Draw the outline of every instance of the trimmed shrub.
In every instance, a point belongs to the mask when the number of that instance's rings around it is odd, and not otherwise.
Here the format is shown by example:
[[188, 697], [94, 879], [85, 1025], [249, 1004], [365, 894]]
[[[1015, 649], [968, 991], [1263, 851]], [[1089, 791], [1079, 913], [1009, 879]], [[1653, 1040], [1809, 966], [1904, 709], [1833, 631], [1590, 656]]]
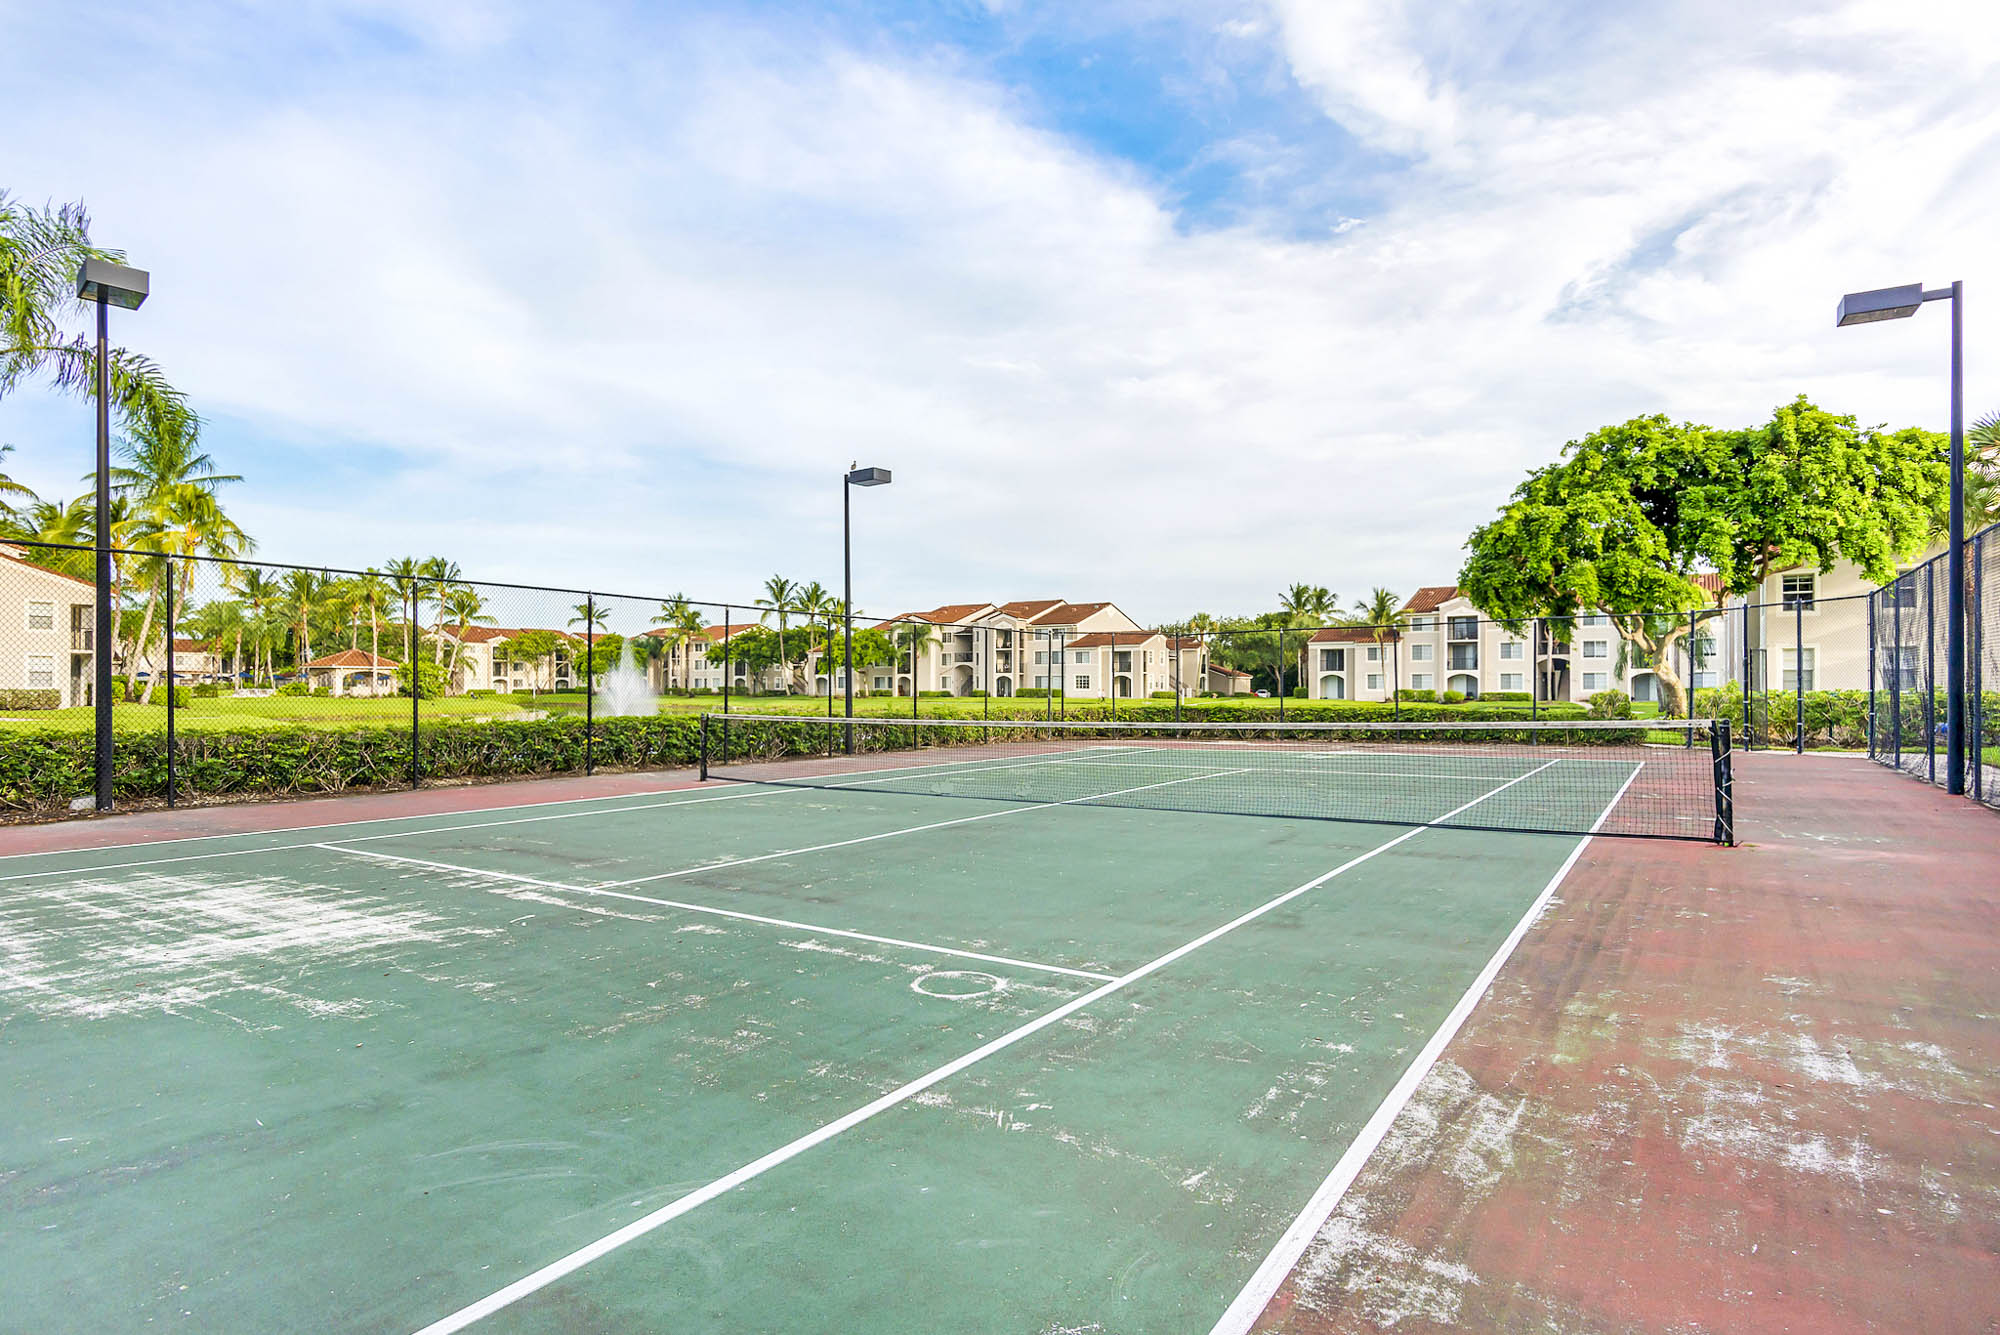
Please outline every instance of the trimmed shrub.
[[1486, 702], [1528, 703], [1533, 699], [1529, 692], [1513, 692], [1493, 691], [1480, 693], [1479, 700]]
[[310, 686], [304, 681], [289, 681], [276, 686], [274, 694], [280, 697], [307, 697], [312, 694]]
[[1437, 693], [1433, 690], [1423, 690], [1404, 689], [1396, 691], [1396, 698], [1405, 702], [1434, 703], [1438, 701]]
[[1596, 719], [1629, 719], [1633, 717], [1632, 703], [1630, 698], [1625, 692], [1613, 689], [1596, 692], [1589, 697], [1588, 706], [1589, 716]]
[[60, 693], [53, 689], [0, 689], [0, 710], [53, 710], [60, 707]]
[[1467, 698], [1463, 691], [1448, 690], [1439, 697], [1440, 703], [1449, 704], [1461, 704], [1466, 702]]

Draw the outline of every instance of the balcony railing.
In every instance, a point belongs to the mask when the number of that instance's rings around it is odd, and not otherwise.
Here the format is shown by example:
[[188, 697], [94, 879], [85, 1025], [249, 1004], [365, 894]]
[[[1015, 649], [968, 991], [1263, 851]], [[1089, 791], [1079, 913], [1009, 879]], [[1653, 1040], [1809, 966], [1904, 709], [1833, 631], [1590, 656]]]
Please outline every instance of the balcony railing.
[[1448, 623], [1448, 638], [1453, 641], [1476, 641], [1479, 633], [1479, 621], [1475, 618], [1449, 618]]
[[71, 645], [72, 651], [89, 652], [93, 650], [93, 629], [72, 629]]
[[953, 664], [970, 663], [974, 661], [974, 654], [970, 651], [958, 651], [946, 655], [946, 661]]
[[1453, 645], [1449, 651], [1448, 662], [1449, 671], [1466, 671], [1477, 670], [1479, 663], [1477, 647], [1469, 645], [1465, 646]]

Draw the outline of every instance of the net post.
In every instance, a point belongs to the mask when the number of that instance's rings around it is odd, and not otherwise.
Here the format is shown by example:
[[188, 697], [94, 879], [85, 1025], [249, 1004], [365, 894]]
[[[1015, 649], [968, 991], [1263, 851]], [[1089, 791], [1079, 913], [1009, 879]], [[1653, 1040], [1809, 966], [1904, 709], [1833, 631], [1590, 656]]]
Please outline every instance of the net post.
[[1066, 634], [1059, 631], [1052, 632], [1058, 646], [1058, 663], [1061, 682], [1058, 688], [1061, 693], [1058, 697], [1058, 711], [1060, 719], [1067, 720], [1066, 684], [1068, 673], [1068, 651]]
[[722, 697], [723, 705], [723, 715], [720, 727], [721, 735], [722, 758], [725, 764], [728, 758], [728, 721], [731, 708], [731, 689], [733, 674], [731, 658], [731, 644], [733, 607], [724, 603], [723, 669], [724, 673]]
[[990, 719], [990, 704], [995, 682], [993, 644], [988, 626], [981, 624], [974, 627], [974, 642], [981, 647], [978, 651], [985, 667], [982, 700], [982, 720]]
[[1970, 777], [1969, 790], [1975, 800], [1985, 801], [1982, 771], [1984, 735], [1982, 665], [1984, 645], [1983, 572], [1983, 549], [1986, 533], [1983, 529], [1972, 538], [1972, 593], [1967, 619], [1970, 645], [1967, 700], [1964, 711], [1966, 722], [1966, 768]]
[[1751, 723], [1752, 653], [1750, 631], [1750, 619], [1751, 605], [1746, 601], [1743, 605], [1742, 627], [1740, 636], [1741, 650], [1741, 668], [1743, 727], [1745, 745], [1754, 745]]
[[1116, 722], [1116, 697], [1115, 690], [1116, 678], [1117, 636], [1114, 630], [1110, 635], [1111, 642], [1106, 648], [1106, 670], [1100, 678], [1104, 686], [1109, 707], [1109, 720]]
[[1715, 817], [1714, 841], [1725, 846], [1735, 846], [1733, 799], [1733, 757], [1729, 721], [1726, 717], [1715, 720], [1711, 728], [1711, 749], [1713, 765]]
[[175, 641], [176, 612], [175, 599], [176, 575], [171, 557], [166, 562], [164, 598], [166, 713], [166, 803], [170, 808], [176, 805], [177, 769], [176, 744], [176, 674]]
[[1892, 667], [1889, 686], [1890, 714], [1890, 731], [1892, 762], [1896, 768], [1901, 769], [1901, 686], [1903, 669], [1902, 608], [1902, 582], [1908, 576], [1899, 576], [1895, 583], [1895, 596], [1891, 603], [1893, 640], [1892, 649]]
[[709, 777], [710, 715], [705, 712], [700, 717], [699, 738], [698, 775], [700, 781], [706, 782]]
[[1531, 721], [1539, 721], [1539, 698], [1542, 690], [1541, 671], [1541, 643], [1545, 628], [1543, 618], [1532, 619], [1530, 635], [1530, 673]]
[[1392, 657], [1391, 691], [1392, 697], [1392, 718], [1400, 722], [1401, 695], [1400, 688], [1400, 633], [1396, 633], [1391, 643]]
[[586, 651], [584, 657], [584, 675], [586, 696], [584, 765], [586, 777], [592, 774], [594, 762], [593, 744], [594, 722], [594, 595], [587, 592], [584, 606], [586, 630]]

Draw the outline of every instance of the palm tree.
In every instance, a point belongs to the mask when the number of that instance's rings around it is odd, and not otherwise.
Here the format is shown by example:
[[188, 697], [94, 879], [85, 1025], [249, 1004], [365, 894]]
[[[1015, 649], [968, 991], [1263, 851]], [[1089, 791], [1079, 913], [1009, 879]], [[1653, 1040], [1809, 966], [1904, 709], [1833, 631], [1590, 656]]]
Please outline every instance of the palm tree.
[[[33, 491], [4, 472], [0, 470], [0, 518], [18, 522], [18, 516], [6, 499], [10, 497], [25, 497], [32, 505], [37, 499]], [[0, 445], [0, 463], [4, 463], [6, 455], [13, 451], [13, 445]]]
[[415, 628], [416, 619], [417, 590], [423, 575], [425, 563], [417, 558], [406, 556], [387, 561], [383, 572], [394, 584], [398, 599], [404, 603], [405, 641], [405, 660], [413, 663], [416, 651]]
[[357, 621], [364, 613], [368, 619], [371, 639], [370, 658], [379, 662], [380, 634], [380, 620], [383, 613], [389, 609], [394, 593], [379, 571], [371, 567], [350, 582], [352, 599]]
[[[75, 294], [74, 278], [82, 261], [91, 258], [122, 262], [124, 253], [91, 244], [88, 213], [80, 203], [40, 209], [21, 205], [0, 191], [0, 400], [23, 382], [38, 378], [75, 397], [86, 397], [94, 391], [96, 372], [95, 339], [80, 330], [68, 333], [64, 324], [81, 325], [89, 308]], [[198, 420], [153, 362], [121, 348], [110, 349], [108, 375], [113, 403], [125, 427], [159, 436], [192, 431]]]
[[422, 563], [421, 574], [433, 583], [431, 598], [435, 610], [434, 633], [434, 660], [439, 666], [443, 665], [443, 629], [446, 615], [445, 602], [451, 588], [462, 582], [463, 576], [457, 563], [439, 556], [432, 556]]
[[[161, 549], [180, 560], [173, 606], [179, 609], [187, 608], [197, 562], [193, 558], [203, 556], [216, 559], [225, 578], [235, 570], [235, 559], [252, 546], [252, 540], [224, 514], [211, 492], [197, 484], [179, 484], [153, 506], [156, 528], [152, 536]], [[153, 680], [150, 676], [143, 701], [150, 702]], [[177, 578], [169, 561], [166, 578]]]
[[1333, 613], [1338, 602], [1329, 590], [1322, 586], [1294, 583], [1280, 598], [1281, 609], [1292, 626], [1305, 627], [1323, 625]]
[[918, 690], [918, 656], [934, 641], [935, 629], [930, 623], [919, 621], [907, 621], [898, 624], [893, 634], [893, 640], [899, 649], [908, 654], [911, 693], [914, 698]]
[[1371, 590], [1367, 598], [1357, 601], [1346, 623], [1358, 627], [1382, 628], [1392, 626], [1399, 621], [1401, 600], [1390, 590], [1379, 586]]
[[456, 627], [450, 661], [447, 668], [447, 681], [456, 681], [462, 657], [467, 630], [474, 624], [495, 625], [495, 618], [485, 614], [485, 601], [476, 589], [466, 583], [449, 587], [444, 600], [444, 609]]
[[282, 590], [294, 619], [291, 623], [298, 631], [295, 666], [301, 668], [312, 659], [311, 617], [323, 604], [329, 582], [325, 577], [306, 570], [287, 571], [282, 580]]
[[[263, 680], [270, 681], [274, 676], [270, 660], [270, 651], [274, 628], [282, 624], [281, 600], [283, 591], [276, 577], [260, 568], [242, 571], [235, 588], [248, 613], [247, 629], [252, 639], [254, 655], [262, 660]], [[257, 664], [253, 662], [252, 684], [258, 679]]]
[[[786, 632], [790, 612], [796, 608], [798, 588], [790, 579], [774, 574], [765, 581], [764, 588], [766, 596], [755, 601], [755, 606], [768, 609], [759, 616], [760, 625], [766, 622], [776, 613], [779, 656], [781, 662], [787, 661], [786, 650]], [[791, 685], [788, 674], [785, 689], [790, 693]]]
[[92, 555], [85, 549], [92, 540], [94, 529], [94, 501], [87, 496], [65, 502], [36, 500], [24, 510], [16, 513], [12, 525], [15, 535], [26, 541], [53, 544], [53, 549], [32, 551], [30, 558], [34, 563], [75, 578], [87, 580], [91, 577]]
[[682, 594], [677, 593], [661, 603], [658, 614], [652, 619], [652, 624], [666, 628], [661, 638], [671, 653], [679, 656], [682, 666], [682, 684], [684, 689], [691, 685], [691, 655], [685, 649], [704, 631], [704, 619]]
[[[794, 588], [791, 595], [798, 610], [812, 620], [819, 620], [824, 614], [827, 604], [834, 601], [829, 590], [815, 580]], [[810, 646], [792, 666], [793, 680], [796, 692], [802, 694], [807, 693], [806, 668], [814, 649]]]

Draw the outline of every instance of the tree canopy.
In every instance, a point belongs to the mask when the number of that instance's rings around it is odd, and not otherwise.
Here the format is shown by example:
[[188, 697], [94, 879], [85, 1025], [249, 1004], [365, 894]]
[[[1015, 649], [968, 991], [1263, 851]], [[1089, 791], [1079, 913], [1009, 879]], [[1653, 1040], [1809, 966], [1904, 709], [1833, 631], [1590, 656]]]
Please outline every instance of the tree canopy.
[[[1800, 567], [1826, 572], [1841, 558], [1854, 562], [1873, 580], [1884, 581], [1925, 542], [1938, 495], [1946, 485], [1943, 437], [1915, 429], [1885, 432], [1820, 409], [1801, 396], [1756, 429], [1719, 430], [1651, 415], [1603, 428], [1565, 446], [1561, 460], [1529, 473], [1495, 519], [1473, 531], [1458, 585], [1488, 614], [1509, 621], [1548, 616], [1562, 633], [1578, 613], [1606, 614], [1642, 664], [1657, 674], [1668, 709], [1681, 713], [1686, 697], [1672, 662], [1672, 646], [1686, 631], [1685, 612], [1734, 594], [1752, 594], [1772, 571]], [[1718, 577], [1712, 594], [1694, 578], [1705, 571]]]

